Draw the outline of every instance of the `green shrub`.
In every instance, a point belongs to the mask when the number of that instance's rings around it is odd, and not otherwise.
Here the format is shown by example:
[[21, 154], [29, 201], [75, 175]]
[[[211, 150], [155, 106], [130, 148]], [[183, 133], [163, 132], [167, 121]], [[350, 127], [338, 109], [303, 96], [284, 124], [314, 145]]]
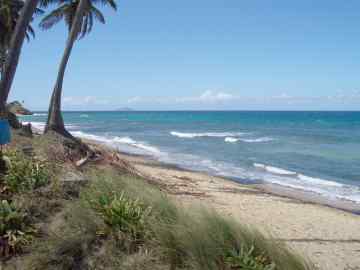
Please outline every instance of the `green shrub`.
[[242, 247], [240, 250], [231, 250], [226, 254], [225, 259], [225, 264], [232, 269], [237, 269], [258, 270], [275, 270], [276, 268], [275, 264], [269, 260], [269, 258], [264, 255], [254, 255], [254, 246], [253, 246], [248, 250]]
[[113, 192], [106, 194], [99, 194], [98, 198], [88, 199], [93, 209], [95, 209], [103, 218], [105, 223], [110, 226], [130, 236], [132, 240], [138, 241], [142, 241], [146, 234], [145, 224], [145, 220], [149, 215], [151, 211], [151, 207], [147, 207], [138, 200], [133, 200], [126, 196], [124, 192], [122, 192], [119, 194]]
[[11, 203], [5, 200], [0, 201], [0, 257], [7, 257], [10, 255], [15, 254], [21, 251], [23, 246], [27, 245], [31, 241], [33, 232], [28, 223], [27, 217], [24, 213], [20, 211]]
[[4, 154], [10, 159], [11, 164], [4, 178], [4, 185], [12, 192], [19, 192], [31, 190], [38, 188], [47, 184], [49, 180], [50, 173], [48, 169], [45, 161], [39, 160], [33, 157], [26, 157], [21, 153], [17, 151], [8, 151]]
[[280, 242], [264, 236], [257, 231], [232, 220], [225, 218], [213, 211], [208, 211], [203, 208], [182, 208], [175, 205], [172, 200], [154, 186], [149, 184], [145, 180], [138, 177], [123, 175], [107, 171], [102, 171], [89, 176], [93, 181], [86, 194], [86, 198], [90, 201], [93, 209], [100, 213], [104, 221], [111, 226], [119, 228], [123, 233], [133, 236], [138, 234], [151, 236], [145, 238], [141, 245], [148, 247], [173, 269], [224, 270], [307, 270], [314, 269], [313, 266], [295, 254]]

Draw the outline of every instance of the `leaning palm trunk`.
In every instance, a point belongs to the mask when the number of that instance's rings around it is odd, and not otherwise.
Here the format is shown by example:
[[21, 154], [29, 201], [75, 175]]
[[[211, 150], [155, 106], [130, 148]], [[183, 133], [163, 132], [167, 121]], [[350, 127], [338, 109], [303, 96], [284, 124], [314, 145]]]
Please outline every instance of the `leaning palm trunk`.
[[47, 123], [45, 129], [45, 133], [49, 131], [54, 131], [64, 136], [69, 137], [73, 137], [65, 128], [65, 127], [61, 111], [61, 101], [63, 81], [67, 64], [74, 44], [80, 32], [81, 28], [82, 20], [84, 13], [86, 7], [88, 3], [88, 0], [81, 0], [77, 8], [75, 16], [66, 45], [62, 60], [61, 61], [55, 86], [52, 95], [49, 107]]
[[39, 0], [26, 0], [26, 1], [21, 11], [19, 19], [16, 25], [14, 33], [12, 36], [9, 49], [9, 53], [7, 55], [6, 60], [2, 74], [0, 84], [0, 116], [5, 114], [6, 110], [6, 104], [16, 71], [20, 56], [23, 43], [26, 36], [26, 31], [30, 22], [32, 19], [38, 4]]
[[6, 49], [2, 46], [0, 44], [0, 83], [1, 81], [2, 80], [5, 67], [6, 55]]

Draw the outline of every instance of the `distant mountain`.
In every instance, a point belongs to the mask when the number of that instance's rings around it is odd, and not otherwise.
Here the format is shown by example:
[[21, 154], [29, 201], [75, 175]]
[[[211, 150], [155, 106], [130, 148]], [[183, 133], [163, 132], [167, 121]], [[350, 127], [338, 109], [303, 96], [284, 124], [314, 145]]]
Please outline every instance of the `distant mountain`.
[[126, 107], [122, 107], [124, 108], [119, 108], [115, 110], [117, 111], [134, 111], [134, 109]]

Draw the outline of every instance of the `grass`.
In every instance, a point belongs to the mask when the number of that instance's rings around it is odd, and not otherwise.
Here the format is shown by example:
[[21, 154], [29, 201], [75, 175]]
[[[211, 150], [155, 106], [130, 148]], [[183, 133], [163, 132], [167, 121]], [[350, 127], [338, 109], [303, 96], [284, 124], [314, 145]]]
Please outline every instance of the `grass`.
[[4, 186], [3, 190], [7, 190], [13, 193], [31, 191], [40, 187], [44, 186], [48, 184], [49, 178], [50, 173], [44, 160], [41, 160], [34, 157], [25, 157], [20, 151], [14, 150], [7, 150], [4, 154], [10, 161], [10, 165], [6, 173], [2, 183], [5, 187]]
[[143, 241], [146, 233], [146, 227], [145, 220], [151, 212], [151, 208], [144, 205], [137, 199], [132, 199], [126, 196], [124, 192], [118, 194], [114, 192], [104, 194], [100, 194], [94, 198], [88, 198], [88, 201], [93, 209], [99, 213], [103, 219], [105, 223], [114, 228], [129, 236], [133, 242], [138, 242]]
[[7, 258], [12, 255], [20, 253], [25, 245], [28, 245], [32, 240], [34, 231], [31, 226], [27, 214], [20, 210], [12, 203], [10, 203], [6, 200], [2, 200], [0, 203], [0, 257]]
[[[232, 220], [226, 219], [214, 212], [201, 208], [189, 211], [176, 206], [168, 197], [142, 179], [132, 176], [120, 175], [115, 172], [103, 171], [91, 175], [93, 185], [84, 194], [85, 200], [89, 202], [91, 208], [104, 220], [105, 224], [115, 232], [119, 231], [123, 233], [132, 235], [133, 231], [129, 231], [129, 226], [137, 229], [142, 235], [146, 235], [143, 242], [137, 242], [137, 238], [132, 239], [139, 248], [148, 248], [156, 251], [155, 253], [172, 269], [237, 269], [260, 270], [297, 270], [312, 269], [311, 265], [295, 254], [282, 244], [271, 239], [266, 238], [255, 230], [241, 225]], [[103, 201], [100, 207], [94, 205], [94, 199]]]
[[[185, 208], [179, 206], [174, 199], [170, 198], [156, 186], [137, 176], [125, 174], [110, 166], [93, 166], [81, 169], [90, 183], [81, 189], [80, 197], [67, 197], [60, 208], [51, 201], [62, 192], [62, 185], [58, 185], [56, 194], [50, 189], [40, 189], [48, 184], [54, 173], [57, 178], [61, 177], [61, 172], [68, 170], [70, 165], [66, 161], [72, 150], [60, 147], [51, 141], [54, 137], [49, 137], [43, 142], [39, 139], [35, 140], [37, 156], [42, 156], [47, 162], [38, 158], [28, 157], [15, 150], [8, 153], [12, 165], [0, 185], [11, 191], [10, 200], [0, 202], [0, 251], [14, 254], [20, 252], [23, 247], [31, 244], [29, 253], [20, 260], [24, 269], [53, 269], [57, 270], [72, 269], [80, 269], [169, 270], [181, 269], [194, 270], [309, 270], [314, 269], [313, 265], [297, 255], [282, 243], [266, 237], [253, 228], [247, 227], [206, 208], [192, 206]], [[34, 234], [33, 225], [43, 222], [41, 236]], [[48, 219], [55, 206], [57, 214]]]

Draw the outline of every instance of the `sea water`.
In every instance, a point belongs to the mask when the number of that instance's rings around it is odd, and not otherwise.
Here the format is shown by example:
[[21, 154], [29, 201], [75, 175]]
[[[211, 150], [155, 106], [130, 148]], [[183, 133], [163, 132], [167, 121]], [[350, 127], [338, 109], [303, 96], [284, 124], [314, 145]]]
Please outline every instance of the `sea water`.
[[[315, 193], [328, 198], [349, 200], [360, 204], [360, 112], [286, 112], [236, 111], [185, 111], [161, 112], [133, 111], [129, 112], [64, 112], [64, 118], [68, 129], [74, 136], [95, 140], [125, 152], [150, 156], [160, 161], [189, 169], [207, 172], [214, 175], [229, 177], [237, 181], [248, 183], [259, 183], [264, 182]], [[39, 111], [32, 116], [21, 117], [23, 121], [33, 123], [34, 127], [43, 128], [47, 114]]]

